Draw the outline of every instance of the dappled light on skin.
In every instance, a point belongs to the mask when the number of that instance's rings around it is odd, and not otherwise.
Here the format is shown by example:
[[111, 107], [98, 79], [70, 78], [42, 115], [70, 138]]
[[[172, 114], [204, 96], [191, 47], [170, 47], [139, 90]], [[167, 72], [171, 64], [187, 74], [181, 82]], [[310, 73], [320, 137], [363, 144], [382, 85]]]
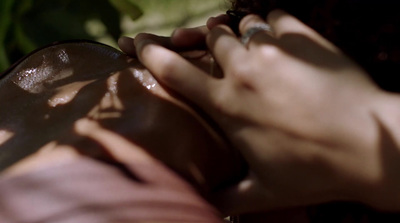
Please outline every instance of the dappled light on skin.
[[56, 107], [59, 105], [64, 105], [72, 101], [81, 89], [92, 82], [94, 81], [81, 81], [83, 82], [78, 81], [70, 84], [68, 84], [57, 89], [55, 95], [48, 100], [48, 103], [50, 107]]
[[143, 86], [149, 90], [150, 90], [156, 87], [157, 86], [157, 82], [154, 77], [149, 74], [145, 75], [147, 74], [143, 72], [138, 70], [134, 70], [133, 73], [135, 77]]
[[89, 138], [101, 145], [113, 159], [118, 160], [124, 163], [129, 163], [154, 162], [155, 159], [151, 157], [151, 155], [143, 150], [140, 146], [135, 144], [131, 141], [128, 140], [119, 134], [104, 128], [98, 123], [89, 119], [84, 118], [77, 121], [74, 126], [74, 129], [78, 135], [84, 136]]
[[76, 159], [77, 157], [81, 156], [78, 151], [74, 150], [73, 147], [66, 145], [60, 145], [55, 141], [51, 141], [43, 147], [33, 154], [27, 157], [22, 160], [19, 165], [14, 165], [4, 171], [0, 173], [0, 176], [13, 176], [22, 175], [26, 173], [55, 166], [65, 164], [63, 163], [69, 162]]
[[[15, 134], [0, 145], [0, 171], [19, 170], [29, 172], [32, 166], [43, 166], [29, 160], [54, 164], [53, 159], [61, 162], [80, 155], [113, 162], [145, 162], [154, 158], [161, 161], [167, 166], [180, 174], [198, 189], [205, 192], [237, 179], [237, 172], [242, 173], [241, 157], [237, 153], [233, 153], [211, 122], [178, 98], [171, 92], [160, 86], [150, 72], [141, 65], [136, 59], [128, 57], [115, 49], [100, 44], [88, 42], [66, 42], [40, 49], [10, 69], [0, 81], [1, 87], [0, 101], [8, 104], [7, 108], [0, 106], [0, 117], [7, 117], [7, 119], [0, 118], [0, 128]], [[209, 71], [208, 60], [194, 57], [193, 62], [200, 67], [205, 66]], [[21, 73], [31, 70], [26, 77]], [[37, 78], [35, 72], [40, 72]]]
[[5, 143], [14, 136], [14, 133], [10, 131], [2, 129], [0, 129], [0, 146]]
[[118, 86], [117, 86], [120, 73], [118, 72], [118, 73], [113, 75], [107, 79], [107, 90], [100, 102], [90, 111], [88, 115], [91, 119], [96, 120], [115, 118], [119, 118], [123, 115], [120, 112], [124, 110], [124, 106], [122, 101], [121, 100], [118, 96]]
[[[4, 106], [0, 106], [0, 129], [8, 131], [2, 133], [0, 149], [0, 169], [3, 170], [19, 160], [40, 150], [50, 141], [57, 141], [63, 144], [71, 144], [71, 142], [64, 142], [66, 137], [74, 141], [74, 136], [70, 131], [70, 125], [80, 117], [87, 116], [88, 112], [98, 105], [106, 92], [107, 87], [104, 81], [115, 72], [131, 65], [126, 62], [126, 57], [118, 51], [109, 47], [96, 43], [81, 41], [81, 42], [57, 44], [36, 50], [6, 71], [0, 80], [0, 101]], [[8, 132], [14, 133], [12, 138]]]
[[[17, 72], [13, 79], [14, 83], [21, 88], [31, 93], [39, 93], [45, 90], [46, 84], [52, 84], [53, 82], [61, 80], [69, 77], [73, 75], [74, 71], [71, 67], [70, 63], [70, 59], [67, 52], [63, 47], [57, 51], [52, 53], [52, 55], [48, 55], [44, 54], [33, 59], [21, 63], [21, 67], [22, 66], [28, 67]], [[55, 63], [59, 66], [54, 66]]]

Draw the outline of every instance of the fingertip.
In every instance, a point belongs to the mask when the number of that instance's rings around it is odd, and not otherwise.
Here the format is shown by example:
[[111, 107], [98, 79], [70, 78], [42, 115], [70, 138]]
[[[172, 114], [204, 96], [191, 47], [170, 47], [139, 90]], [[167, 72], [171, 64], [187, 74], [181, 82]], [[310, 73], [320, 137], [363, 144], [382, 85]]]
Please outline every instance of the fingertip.
[[129, 37], [125, 36], [121, 36], [118, 40], [118, 45], [125, 45], [127, 42], [132, 40], [133, 42], [133, 39]]
[[133, 42], [136, 50], [137, 55], [140, 56], [142, 51], [146, 48], [145, 47], [151, 44], [156, 44], [154, 40], [152, 39], [153, 35], [152, 34], [144, 33], [140, 33], [136, 35]]
[[210, 30], [210, 35], [207, 36], [208, 39], [210, 36], [223, 34], [227, 34], [231, 35], [232, 33], [234, 36], [234, 33], [230, 27], [226, 25], [221, 24], [214, 27], [214, 28]]
[[208, 19], [206, 24], [207, 24], [208, 29], [212, 30], [211, 29], [218, 25], [225, 24], [225, 25], [229, 24], [230, 19], [228, 15], [226, 14], [222, 14], [215, 17], [211, 17]]
[[136, 35], [134, 39], [135, 46], [136, 44], [136, 43], [140, 42], [144, 40], [150, 39], [154, 36], [153, 34], [145, 33], [140, 33]]
[[145, 64], [146, 62], [144, 59], [147, 57], [143, 57], [148, 55], [152, 52], [149, 52], [149, 46], [155, 44], [154, 41], [151, 40], [146, 38], [142, 38], [143, 36], [143, 34], [138, 34], [134, 40], [135, 50], [136, 48], [136, 54], [141, 62]]
[[129, 37], [123, 36], [118, 39], [118, 45], [122, 51], [130, 55], [135, 55], [136, 53], [136, 51], [134, 43], [134, 39]]
[[87, 118], [83, 118], [81, 119], [76, 121], [74, 125], [74, 128], [75, 132], [81, 135], [85, 136], [89, 135], [92, 131], [90, 131], [96, 127], [97, 127], [96, 122], [93, 121]]
[[205, 26], [200, 26], [202, 27], [188, 28], [179, 28], [175, 29], [171, 36], [171, 42], [173, 46], [180, 48], [199, 48], [204, 47], [205, 36], [206, 36], [209, 31], [207, 27]]
[[160, 79], [164, 82], [168, 83], [173, 82], [171, 76], [175, 72], [171, 72], [171, 70], [174, 70], [176, 66], [175, 62], [177, 62], [177, 54], [174, 52], [158, 44], [152, 40], [145, 38], [135, 38], [135, 43], [137, 51], [138, 58], [144, 66], [151, 71], [153, 75]]
[[235, 39], [237, 39], [236, 35], [234, 33], [231, 28], [226, 25], [218, 25], [212, 29], [209, 34], [206, 38], [206, 42], [209, 48], [213, 49], [220, 37], [227, 35], [232, 37]]
[[176, 45], [180, 43], [182, 39], [183, 36], [184, 38], [187, 31], [187, 29], [185, 28], [176, 28], [171, 35], [171, 43], [174, 45]]

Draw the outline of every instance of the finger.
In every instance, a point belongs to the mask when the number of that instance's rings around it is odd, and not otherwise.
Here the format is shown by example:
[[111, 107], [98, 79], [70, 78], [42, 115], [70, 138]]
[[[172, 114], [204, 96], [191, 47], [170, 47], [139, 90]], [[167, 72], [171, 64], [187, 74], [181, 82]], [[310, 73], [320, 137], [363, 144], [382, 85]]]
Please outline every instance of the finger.
[[228, 26], [221, 25], [214, 28], [207, 37], [207, 44], [211, 52], [218, 63], [221, 67], [224, 72], [228, 75], [230, 70], [233, 65], [243, 62], [243, 60], [247, 54], [247, 50]]
[[260, 44], [276, 44], [277, 40], [273, 37], [273, 32], [271, 27], [260, 17], [256, 15], [249, 15], [245, 17], [244, 17], [240, 23], [239, 25], [239, 29], [242, 36], [242, 42], [250, 49], [255, 47], [259, 47]]
[[92, 120], [84, 118], [77, 121], [74, 126], [75, 133], [86, 137], [101, 145], [105, 152], [111, 159], [123, 164], [129, 168], [130, 164], [140, 164], [151, 165], [153, 171], [159, 171], [164, 175], [149, 175], [145, 169], [140, 169], [135, 168], [135, 175], [141, 180], [145, 182], [159, 182], [163, 180], [171, 182], [171, 180], [175, 179], [175, 173], [165, 172], [165, 166], [157, 159], [153, 157], [150, 153], [140, 146], [133, 143], [121, 135], [104, 128], [98, 123]]
[[211, 101], [213, 93], [218, 87], [218, 81], [211, 77], [176, 53], [160, 46], [148, 39], [135, 39], [135, 43], [138, 57], [145, 67], [149, 69], [154, 76], [162, 83], [173, 90], [179, 93], [191, 101], [197, 104], [205, 110], [211, 112], [212, 110], [210, 106], [212, 105]]
[[230, 21], [230, 19], [228, 15], [226, 14], [221, 14], [221, 15], [214, 17], [209, 18], [207, 21], [207, 26], [209, 30], [210, 30], [217, 26], [218, 25], [228, 25]]
[[276, 38], [281, 39], [285, 37], [285, 36], [289, 36], [295, 34], [301, 35], [307, 37], [317, 43], [324, 47], [333, 51], [338, 51], [338, 49], [330, 42], [324, 38], [314, 30], [303, 23], [299, 20], [293, 16], [281, 10], [273, 10], [268, 16], [267, 20], [271, 27]]
[[135, 42], [140, 41], [138, 42], [146, 41], [150, 41], [155, 43], [158, 45], [162, 46], [171, 50], [176, 50], [176, 47], [172, 44], [171, 39], [170, 37], [159, 36], [157, 35], [146, 33], [141, 33], [137, 35], [134, 40], [135, 48], [136, 46]]
[[175, 30], [171, 36], [171, 42], [175, 47], [185, 49], [204, 49], [206, 45], [205, 42], [206, 36], [209, 32], [209, 29], [205, 26], [200, 26], [202, 27], [190, 28], [179, 28]]
[[127, 54], [134, 57], [136, 56], [136, 50], [134, 44], [134, 40], [133, 38], [122, 36], [124, 37], [119, 38], [118, 40], [118, 44], [121, 50]]
[[78, 120], [75, 124], [74, 129], [79, 135], [85, 136], [99, 143], [104, 148], [106, 153], [112, 158], [121, 162], [143, 162], [150, 163], [155, 161], [155, 159], [142, 149], [136, 145], [133, 144], [126, 139], [112, 131], [103, 128], [96, 122], [86, 118]]
[[118, 40], [118, 44], [121, 50], [127, 54], [133, 57], [137, 57], [136, 53], [137, 51], [134, 43], [135, 39], [137, 39], [141, 41], [145, 39], [147, 39], [157, 43], [158, 44], [170, 49], [175, 50], [173, 45], [168, 37], [163, 37], [151, 34], [144, 33], [140, 33], [134, 39], [129, 37], [122, 37]]
[[193, 28], [179, 28], [175, 30], [171, 36], [171, 41], [173, 45], [177, 47], [189, 49], [200, 48], [205, 48], [206, 44], [205, 43], [206, 36], [211, 29], [218, 25], [223, 24], [227, 24], [229, 21], [229, 17], [225, 14], [223, 14], [218, 16], [209, 18], [206, 26], [202, 26]]

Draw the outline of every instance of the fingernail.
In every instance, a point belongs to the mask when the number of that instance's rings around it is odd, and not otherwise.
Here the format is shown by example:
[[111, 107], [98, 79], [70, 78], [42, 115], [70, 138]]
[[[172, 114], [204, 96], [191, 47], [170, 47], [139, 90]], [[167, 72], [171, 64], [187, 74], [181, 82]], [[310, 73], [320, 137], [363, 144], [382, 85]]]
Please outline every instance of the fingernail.
[[210, 17], [207, 21], [207, 26], [210, 30], [211, 29], [217, 25], [223, 24], [227, 24], [229, 21], [229, 16], [225, 15], [227, 14], [222, 14], [220, 15], [219, 15], [215, 17]]
[[133, 45], [133, 43], [134, 39], [129, 37], [123, 36], [119, 38], [118, 41], [118, 45], [122, 46], [121, 45], [127, 46], [125, 45]]
[[148, 39], [142, 39], [138, 38], [140, 39], [135, 39], [134, 45], [135, 43], [136, 52], [139, 53], [148, 45], [154, 44], [154, 41], [152, 41]]
[[220, 15], [213, 17], [210, 18], [221, 20], [225, 20], [229, 18], [229, 16], [225, 14], [220, 14]]
[[184, 30], [187, 30], [187, 28], [176, 28], [171, 35], [171, 42], [173, 45], [178, 44], [179, 44], [179, 41], [181, 41], [181, 35]]
[[171, 35], [171, 37], [173, 37], [179, 34], [179, 32], [182, 32], [180, 31], [187, 29], [185, 28], [176, 28]]

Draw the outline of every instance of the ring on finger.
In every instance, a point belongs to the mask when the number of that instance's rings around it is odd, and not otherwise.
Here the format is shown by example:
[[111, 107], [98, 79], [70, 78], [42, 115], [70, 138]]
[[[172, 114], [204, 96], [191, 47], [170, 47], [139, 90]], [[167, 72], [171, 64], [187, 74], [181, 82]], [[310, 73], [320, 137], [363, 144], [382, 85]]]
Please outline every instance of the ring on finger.
[[245, 32], [244, 35], [241, 36], [241, 41], [243, 45], [247, 46], [248, 43], [252, 37], [256, 34], [260, 32], [266, 31], [267, 32], [272, 32], [272, 30], [271, 26], [265, 23], [259, 23], [254, 25]]

